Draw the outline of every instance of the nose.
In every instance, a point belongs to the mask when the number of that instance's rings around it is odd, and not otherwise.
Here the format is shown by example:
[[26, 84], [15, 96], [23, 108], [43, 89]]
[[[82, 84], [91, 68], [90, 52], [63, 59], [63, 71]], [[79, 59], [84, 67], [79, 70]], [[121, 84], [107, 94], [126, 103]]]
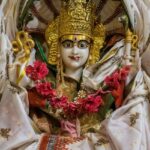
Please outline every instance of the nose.
[[78, 53], [78, 48], [75, 44], [72, 49], [72, 53], [73, 55], [77, 55]]

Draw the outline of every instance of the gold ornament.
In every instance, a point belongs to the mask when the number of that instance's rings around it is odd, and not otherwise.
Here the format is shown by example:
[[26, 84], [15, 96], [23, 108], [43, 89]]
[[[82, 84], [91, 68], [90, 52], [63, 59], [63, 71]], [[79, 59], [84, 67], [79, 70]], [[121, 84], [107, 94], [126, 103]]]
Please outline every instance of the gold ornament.
[[[16, 38], [13, 42], [12, 40], [12, 49], [14, 53], [16, 56], [16, 57], [21, 64], [27, 64], [29, 60], [30, 56], [30, 54], [33, 47], [34, 49], [35, 44], [33, 40], [29, 37], [28, 33], [24, 31], [19, 31], [18, 33], [17, 31]], [[19, 84], [21, 80], [22, 80], [25, 75], [25, 70], [23, 69], [22, 71], [22, 66], [19, 64], [17, 64], [17, 78], [16, 83]], [[19, 54], [18, 59], [17, 56], [18, 52]]]
[[138, 41], [138, 36], [132, 32], [131, 31], [129, 28], [126, 33], [126, 41], [127, 43], [131, 43], [132, 47], [132, 50], [136, 50], [138, 46], [137, 47]]
[[64, 35], [75, 35], [73, 34], [81, 35], [85, 35], [89, 37], [92, 37], [92, 28], [94, 25], [94, 6], [92, 1], [86, 2], [86, 0], [71, 0], [67, 3], [64, 3], [60, 12], [59, 30], [59, 37], [63, 36]]
[[132, 34], [132, 44], [131, 42], [132, 46], [132, 50], [136, 51], [138, 47], [138, 36], [134, 34], [133, 36]]
[[93, 44], [90, 51], [91, 51], [91, 56], [92, 58], [93, 59], [89, 60], [89, 64], [94, 64], [99, 61], [100, 55], [100, 50], [103, 46], [105, 38], [105, 28], [102, 24], [98, 24], [95, 28], [93, 34]]
[[12, 49], [15, 54], [17, 54], [19, 52], [23, 51], [24, 53], [24, 55], [18, 60], [22, 63], [25, 62], [30, 56], [31, 49], [34, 48], [35, 44], [33, 40], [30, 38], [29, 37], [28, 33], [23, 31], [18, 31], [20, 32], [17, 32], [16, 36], [16, 40], [12, 41]]
[[50, 24], [46, 30], [45, 35], [46, 40], [49, 47], [48, 58], [48, 63], [54, 65], [58, 64], [57, 63], [57, 57], [59, 53], [58, 52], [58, 47], [59, 49], [58, 44], [58, 24], [59, 18], [58, 18], [51, 23]]
[[85, 98], [87, 96], [87, 92], [83, 90], [79, 90], [77, 96], [78, 100], [80, 98]]
[[129, 28], [126, 33], [126, 41], [127, 43], [131, 43], [132, 39], [132, 36], [133, 34]]
[[95, 18], [94, 11], [95, 10], [93, 0], [89, 0], [87, 3], [86, 0], [69, 0], [67, 1], [63, 1], [62, 6], [62, 8], [60, 12], [60, 16], [55, 20], [51, 23], [49, 25], [47, 29], [46, 28], [45, 36], [49, 49], [48, 56], [48, 60], [49, 64], [56, 65], [58, 60], [57, 56], [59, 55], [59, 39], [63, 38], [63, 36], [67, 36], [76, 35], [86, 37], [92, 40], [89, 42], [93, 41], [91, 44], [91, 60], [88, 61], [88, 64], [92, 64], [98, 61], [100, 56], [99, 52], [100, 50], [103, 46], [105, 38], [105, 27], [101, 24], [96, 25], [96, 28], [94, 25]]

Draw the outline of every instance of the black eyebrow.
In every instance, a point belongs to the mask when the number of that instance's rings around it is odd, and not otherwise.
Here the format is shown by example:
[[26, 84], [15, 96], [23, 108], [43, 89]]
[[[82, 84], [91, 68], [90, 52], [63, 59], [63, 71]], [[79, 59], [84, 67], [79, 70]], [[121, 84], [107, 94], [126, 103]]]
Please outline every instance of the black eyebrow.
[[65, 40], [63, 41], [62, 42], [62, 43], [70, 41], [70, 42], [74, 42], [71, 40]]
[[88, 43], [89, 45], [90, 42], [86, 40], [80, 40], [77, 42], [82, 42], [83, 41]]

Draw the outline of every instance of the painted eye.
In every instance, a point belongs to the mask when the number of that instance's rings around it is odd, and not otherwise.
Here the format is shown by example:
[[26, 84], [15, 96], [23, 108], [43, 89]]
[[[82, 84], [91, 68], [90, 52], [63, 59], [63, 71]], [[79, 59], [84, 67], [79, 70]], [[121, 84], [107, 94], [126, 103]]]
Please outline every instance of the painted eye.
[[89, 43], [87, 41], [83, 40], [82, 40], [78, 42], [78, 48], [84, 49], [85, 48], [89, 47]]
[[69, 40], [66, 40], [62, 42], [63, 47], [66, 48], [72, 48], [73, 46], [73, 41]]

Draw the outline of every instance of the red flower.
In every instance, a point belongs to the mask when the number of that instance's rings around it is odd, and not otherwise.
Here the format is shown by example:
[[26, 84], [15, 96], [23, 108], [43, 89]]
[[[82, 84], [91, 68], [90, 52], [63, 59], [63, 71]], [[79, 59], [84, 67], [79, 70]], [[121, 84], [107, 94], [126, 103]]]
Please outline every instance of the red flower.
[[112, 94], [115, 99], [115, 104], [116, 108], [120, 107], [122, 105], [123, 99], [124, 86], [124, 82], [121, 82], [117, 88], [117, 89], [112, 90]]
[[116, 71], [111, 75], [106, 77], [105, 80], [106, 85], [107, 85], [112, 88], [117, 89], [117, 88], [119, 85], [121, 81], [125, 81], [127, 77], [128, 73], [129, 75], [130, 67], [128, 66], [126, 66], [122, 68], [121, 69]]
[[114, 73], [110, 76], [107, 76], [105, 79], [106, 86], [107, 84], [108, 86], [113, 88], [117, 88], [119, 84], [119, 74], [120, 73], [116, 72]]
[[63, 109], [67, 117], [68, 115], [69, 117], [70, 118], [75, 118], [82, 114], [81, 108], [81, 104], [79, 103], [69, 102], [68, 105], [66, 105]]
[[120, 76], [121, 80], [126, 80], [127, 76], [128, 75], [130, 70], [130, 66], [126, 66], [120, 69]]
[[102, 96], [98, 96], [94, 95], [96, 96], [92, 95], [89, 95], [86, 99], [82, 99], [82, 108], [87, 112], [92, 112], [90, 113], [95, 112], [99, 111], [98, 110], [98, 109], [103, 102], [102, 98], [100, 97]]
[[33, 81], [34, 79], [34, 81], [43, 79], [48, 73], [48, 69], [46, 65], [47, 64], [40, 61], [35, 61], [33, 66], [29, 65], [28, 67], [27, 65], [26, 72], [27, 76], [29, 76]]
[[50, 83], [49, 82], [45, 82], [43, 83], [37, 83], [36, 85], [36, 89], [39, 94], [44, 97], [49, 97], [56, 96], [56, 91], [53, 89], [52, 88]]
[[116, 71], [110, 76], [106, 77], [105, 81], [106, 85], [110, 87], [112, 91], [111, 91], [113, 96], [115, 99], [115, 104], [117, 108], [120, 107], [123, 101], [123, 96], [125, 81], [130, 70], [130, 66], [126, 66]]
[[52, 107], [57, 108], [63, 108], [67, 105], [68, 101], [67, 97], [63, 97], [59, 98], [58, 97], [54, 97], [49, 100]]
[[68, 104], [66, 107], [64, 107], [65, 112], [67, 108], [67, 111], [71, 113], [76, 111], [77, 107], [76, 103], [71, 102], [69, 103]]

